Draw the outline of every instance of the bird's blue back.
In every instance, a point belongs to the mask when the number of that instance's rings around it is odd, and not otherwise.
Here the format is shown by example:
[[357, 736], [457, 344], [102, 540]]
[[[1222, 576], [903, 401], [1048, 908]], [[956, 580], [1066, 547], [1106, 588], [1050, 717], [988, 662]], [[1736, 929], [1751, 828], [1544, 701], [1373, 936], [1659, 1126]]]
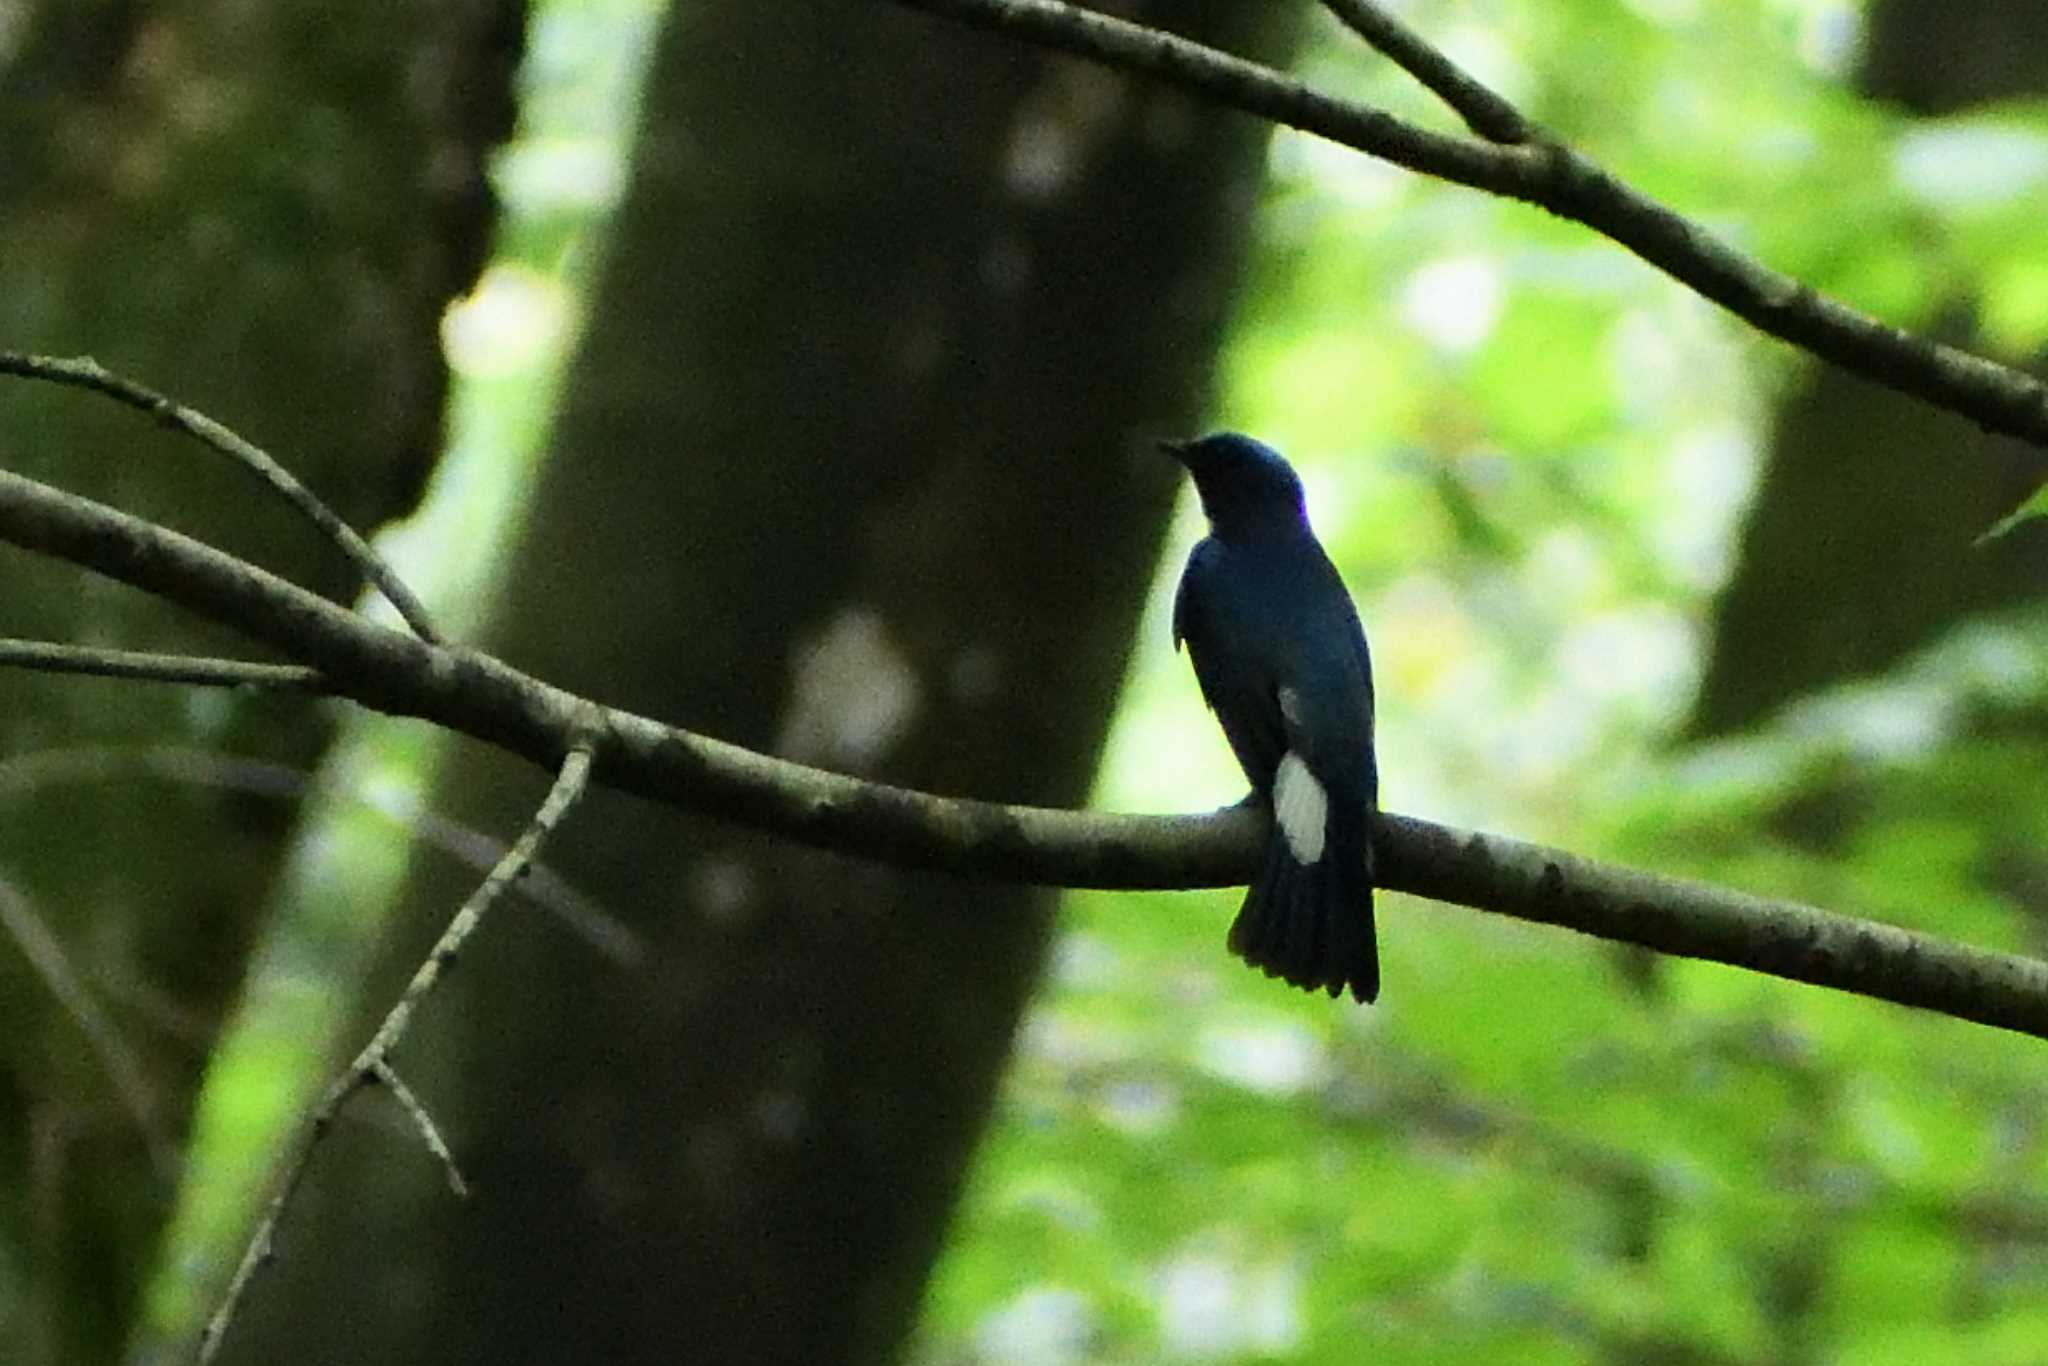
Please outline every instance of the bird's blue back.
[[[1327, 782], [1345, 790], [1331, 795], [1372, 803], [1378, 787], [1372, 749], [1373, 699], [1368, 652], [1354, 606], [1326, 554], [1303, 523], [1283, 534], [1222, 540], [1212, 534], [1191, 552], [1176, 602], [1174, 628], [1176, 643], [1185, 641], [1204, 697], [1216, 714], [1248, 779], [1261, 793], [1270, 789], [1278, 762], [1289, 747], [1298, 747]], [[1300, 715], [1292, 726], [1282, 714], [1280, 689], [1288, 688]]]
[[1377, 802], [1370, 665], [1363, 632], [1348, 593], [1309, 527], [1301, 482], [1278, 452], [1242, 434], [1221, 433], [1168, 448], [1192, 474], [1212, 531], [1191, 553], [1175, 603], [1174, 638], [1187, 647], [1201, 688], [1258, 797], [1274, 816], [1263, 862], [1230, 929], [1229, 944], [1247, 962], [1298, 987], [1374, 1001], [1379, 987], [1373, 896], [1372, 823]]
[[1189, 471], [1208, 518], [1208, 535], [1189, 557], [1174, 604], [1174, 640], [1187, 645], [1197, 679], [1259, 800], [1274, 818], [1262, 869], [1252, 878], [1228, 938], [1233, 952], [1264, 973], [1312, 991], [1349, 992], [1362, 1002], [1378, 997], [1380, 971], [1372, 913], [1372, 816], [1378, 804], [1378, 775], [1372, 759], [1372, 666], [1352, 599], [1311, 531], [1303, 487], [1279, 452], [1237, 431], [1166, 446]]

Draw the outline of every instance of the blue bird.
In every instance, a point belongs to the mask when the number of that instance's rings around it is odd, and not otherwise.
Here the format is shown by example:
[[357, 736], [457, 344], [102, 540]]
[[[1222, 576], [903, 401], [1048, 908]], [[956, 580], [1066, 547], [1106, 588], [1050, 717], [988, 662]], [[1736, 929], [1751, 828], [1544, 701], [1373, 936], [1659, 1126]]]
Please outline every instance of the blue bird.
[[1190, 553], [1174, 604], [1175, 647], [1185, 643], [1199, 684], [1258, 799], [1272, 810], [1273, 828], [1260, 870], [1229, 932], [1228, 947], [1248, 963], [1297, 987], [1373, 1001], [1379, 984], [1372, 906], [1374, 872], [1371, 830], [1377, 799], [1373, 695], [1368, 648], [1353, 603], [1308, 522], [1302, 485], [1287, 461], [1273, 449], [1242, 434], [1220, 433], [1187, 443], [1161, 443], [1192, 475], [1211, 531]]

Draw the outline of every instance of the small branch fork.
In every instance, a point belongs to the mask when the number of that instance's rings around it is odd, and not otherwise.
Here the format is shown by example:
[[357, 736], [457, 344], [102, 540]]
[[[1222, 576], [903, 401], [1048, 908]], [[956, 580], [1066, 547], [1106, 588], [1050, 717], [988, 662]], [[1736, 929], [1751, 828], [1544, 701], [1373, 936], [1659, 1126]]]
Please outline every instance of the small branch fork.
[[1512, 104], [1465, 72], [1373, 0], [1325, 0], [1325, 7], [1350, 30], [1394, 62], [1458, 114], [1471, 132], [1487, 141], [1504, 145], [1523, 144], [1538, 136], [1538, 131]]
[[928, 12], [1151, 79], [1200, 99], [1319, 136], [1413, 171], [1532, 204], [1604, 235], [1661, 271], [1763, 331], [1860, 376], [1965, 417], [1985, 431], [2016, 436], [2048, 449], [2048, 386], [2008, 366], [1905, 332], [1776, 272], [1552, 138], [1371, 0], [1324, 0], [1345, 25], [1445, 101], [1477, 136], [1446, 135], [1412, 124], [1377, 107], [1327, 94], [1258, 64], [1169, 33], [1055, 0], [876, 0]]
[[587, 735], [568, 750], [548, 795], [527, 828], [457, 912], [367, 1044], [333, 1082], [308, 1117], [302, 1137], [283, 1170], [277, 1190], [266, 1207], [221, 1300], [202, 1333], [197, 1354], [201, 1366], [213, 1361], [252, 1281], [274, 1256], [277, 1231], [316, 1151], [349, 1098], [370, 1084], [385, 1086], [405, 1110], [432, 1155], [441, 1163], [451, 1189], [458, 1197], [467, 1195], [467, 1186], [441, 1133], [427, 1110], [395, 1070], [391, 1058], [405, 1038], [417, 1009], [431, 995], [497, 899], [531, 867], [542, 845], [587, 790], [595, 751]]
[[[195, 439], [254, 475], [266, 490], [283, 499], [337, 547], [371, 585], [376, 587], [420, 639], [437, 643], [440, 638], [418, 598], [371, 546], [291, 473], [262, 449], [205, 415], [105, 369], [90, 357], [59, 358], [0, 351], [0, 374], [35, 379], [94, 392], [146, 414], [168, 428]], [[185, 678], [186, 682], [202, 683], [210, 680]]]

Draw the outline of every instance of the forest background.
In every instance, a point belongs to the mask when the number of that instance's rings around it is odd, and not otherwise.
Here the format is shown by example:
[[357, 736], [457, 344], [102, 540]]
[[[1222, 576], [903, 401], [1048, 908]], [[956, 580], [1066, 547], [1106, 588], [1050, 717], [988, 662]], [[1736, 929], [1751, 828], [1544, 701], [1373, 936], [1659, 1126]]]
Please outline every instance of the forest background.
[[[1231, 760], [1167, 636], [1166, 599], [1199, 518], [1150, 439], [1234, 426], [1287, 451], [1374, 642], [1388, 808], [2031, 955], [2048, 905], [2048, 665], [2040, 526], [1984, 535], [2040, 482], [2048, 457], [1773, 343], [1581, 226], [879, 0], [278, 5], [0, 2], [0, 348], [93, 356], [260, 441], [388, 551], [448, 633], [601, 700], [821, 766], [989, 800], [1194, 812], [1242, 795]], [[426, 1010], [400, 1061], [474, 1191], [458, 1200], [387, 1096], [358, 1096], [315, 1161], [221, 1354], [224, 1361], [997, 1361], [2033, 1362], [2048, 1331], [2048, 1146], [2035, 1038], [1404, 897], [1382, 898], [1383, 1003], [1363, 1010], [1267, 984], [1221, 950], [1234, 892], [1049, 894], [857, 862], [616, 795], [594, 795]], [[298, 1121], [542, 790], [531, 769], [423, 726], [302, 698], [0, 672], [0, 1359], [33, 1363], [180, 1360], [219, 1298]], [[1815, 0], [1413, 0], [1399, 14], [1561, 140], [1796, 279], [1904, 327], [2025, 366], [2048, 337], [2048, 4]], [[9, 379], [0, 390], [0, 464], [180, 527], [345, 599], [348, 568], [229, 473], [92, 397]], [[1137, 15], [1435, 127], [1456, 119], [1319, 8], [1160, 1]], [[0, 546], [0, 632], [79, 643], [233, 654], [235, 637], [70, 568]]]

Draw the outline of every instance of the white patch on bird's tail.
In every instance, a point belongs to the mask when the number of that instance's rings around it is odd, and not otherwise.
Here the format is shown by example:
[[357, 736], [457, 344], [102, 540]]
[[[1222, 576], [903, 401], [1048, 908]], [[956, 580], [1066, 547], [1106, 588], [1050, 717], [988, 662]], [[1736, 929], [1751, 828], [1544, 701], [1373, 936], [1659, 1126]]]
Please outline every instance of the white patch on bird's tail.
[[1316, 863], [1323, 855], [1326, 839], [1328, 803], [1325, 789], [1298, 754], [1290, 751], [1282, 759], [1276, 771], [1272, 799], [1274, 818], [1295, 860], [1303, 865]]

